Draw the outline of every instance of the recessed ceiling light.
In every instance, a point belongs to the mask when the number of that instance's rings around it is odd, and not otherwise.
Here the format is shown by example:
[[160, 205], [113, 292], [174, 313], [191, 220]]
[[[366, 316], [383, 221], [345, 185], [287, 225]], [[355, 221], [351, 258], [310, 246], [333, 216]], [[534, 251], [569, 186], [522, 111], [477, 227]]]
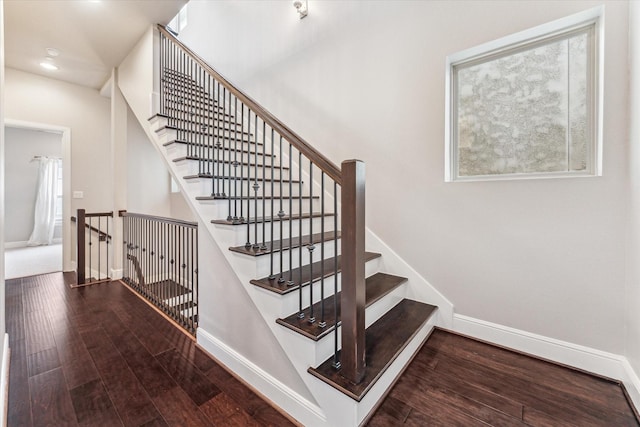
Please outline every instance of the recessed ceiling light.
[[40, 66], [48, 70], [52, 70], [52, 71], [60, 69], [56, 66], [56, 65], [50, 62], [47, 62], [45, 61], [40, 63]]
[[48, 56], [52, 57], [56, 57], [60, 55], [60, 51], [59, 50], [55, 48], [50, 47], [45, 49], [47, 53]]

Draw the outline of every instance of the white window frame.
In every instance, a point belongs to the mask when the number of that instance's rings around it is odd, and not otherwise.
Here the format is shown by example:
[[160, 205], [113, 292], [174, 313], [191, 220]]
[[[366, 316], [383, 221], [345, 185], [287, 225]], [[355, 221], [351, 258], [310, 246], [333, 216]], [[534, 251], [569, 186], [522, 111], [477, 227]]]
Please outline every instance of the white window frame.
[[[445, 182], [505, 180], [543, 178], [602, 176], [603, 104], [604, 48], [604, 5], [545, 24], [480, 45], [448, 56], [446, 60], [445, 129]], [[465, 176], [458, 176], [458, 155], [456, 121], [456, 94], [455, 67], [461, 64], [502, 57], [538, 44], [545, 40], [550, 40], [592, 25], [596, 26], [594, 30], [593, 75], [590, 82], [593, 98], [590, 106], [592, 122], [589, 126], [593, 136], [590, 141], [587, 169], [582, 171], [524, 173]]]

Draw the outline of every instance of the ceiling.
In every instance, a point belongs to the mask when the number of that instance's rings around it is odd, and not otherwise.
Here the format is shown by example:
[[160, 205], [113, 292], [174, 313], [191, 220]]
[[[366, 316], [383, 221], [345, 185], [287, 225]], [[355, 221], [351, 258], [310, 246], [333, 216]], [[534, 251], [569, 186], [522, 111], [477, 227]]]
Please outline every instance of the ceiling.
[[[108, 80], [112, 68], [118, 66], [152, 23], [167, 24], [188, 0], [4, 0], [5, 31], [5, 66], [16, 69], [98, 89]], [[46, 48], [57, 48], [61, 54], [52, 61], [60, 68], [54, 71], [47, 71], [39, 65], [47, 56]]]

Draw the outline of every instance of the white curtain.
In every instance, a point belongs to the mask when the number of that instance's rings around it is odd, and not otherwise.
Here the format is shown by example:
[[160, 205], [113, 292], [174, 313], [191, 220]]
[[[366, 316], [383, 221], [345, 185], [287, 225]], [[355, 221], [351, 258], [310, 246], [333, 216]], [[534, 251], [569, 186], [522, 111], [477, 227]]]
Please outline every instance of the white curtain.
[[60, 159], [42, 157], [40, 160], [38, 185], [35, 209], [34, 227], [30, 238], [27, 244], [29, 246], [48, 245], [52, 243], [54, 234], [57, 193], [57, 184], [59, 172], [59, 165]]

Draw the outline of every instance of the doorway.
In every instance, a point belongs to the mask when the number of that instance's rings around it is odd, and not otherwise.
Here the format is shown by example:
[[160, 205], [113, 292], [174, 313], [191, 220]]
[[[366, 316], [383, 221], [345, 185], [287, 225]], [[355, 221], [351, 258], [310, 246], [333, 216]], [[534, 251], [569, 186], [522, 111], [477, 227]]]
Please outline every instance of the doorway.
[[70, 175], [69, 171], [70, 147], [70, 132], [68, 128], [44, 124], [22, 122], [5, 119], [5, 245], [4, 249], [5, 263], [5, 279], [9, 279], [53, 272], [71, 270], [70, 253]]

